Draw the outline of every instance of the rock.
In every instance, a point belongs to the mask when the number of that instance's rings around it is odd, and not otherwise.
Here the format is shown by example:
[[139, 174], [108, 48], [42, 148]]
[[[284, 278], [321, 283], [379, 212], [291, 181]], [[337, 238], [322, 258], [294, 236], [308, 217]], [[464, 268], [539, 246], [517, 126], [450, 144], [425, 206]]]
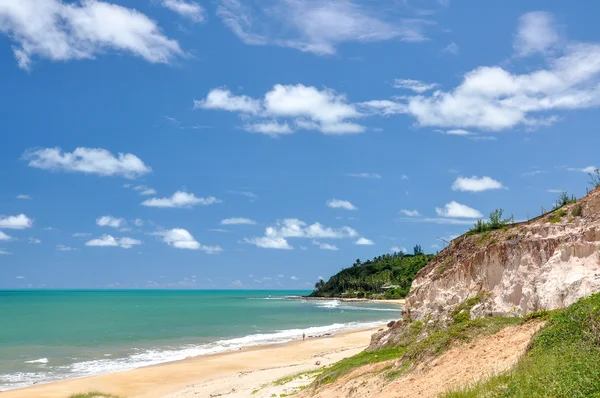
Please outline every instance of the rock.
[[396, 322], [397, 321], [390, 321], [387, 325], [388, 329], [389, 328], [393, 327]]
[[316, 366], [320, 366], [321, 364], [321, 362], [320, 361], [316, 361], [315, 364]]
[[[579, 299], [600, 291], [600, 280], [597, 276], [600, 272], [600, 188], [596, 188], [583, 198], [562, 208], [567, 213], [556, 222], [550, 222], [551, 215], [546, 214], [527, 222], [513, 224], [509, 227], [484, 234], [465, 235], [456, 239], [433, 260], [416, 275], [406, 300], [404, 317], [422, 321], [428, 318], [441, 321], [448, 321], [454, 308], [461, 303], [482, 293], [487, 293], [490, 297], [470, 308], [470, 318], [477, 318], [494, 315], [511, 316], [521, 316], [542, 309], [551, 310], [568, 306]], [[573, 206], [581, 206], [581, 216], [572, 216]]]

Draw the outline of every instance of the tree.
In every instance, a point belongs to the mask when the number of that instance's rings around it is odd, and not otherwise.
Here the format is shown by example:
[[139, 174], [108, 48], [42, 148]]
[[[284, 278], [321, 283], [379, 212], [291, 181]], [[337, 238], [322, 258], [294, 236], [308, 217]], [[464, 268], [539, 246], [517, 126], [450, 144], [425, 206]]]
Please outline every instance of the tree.
[[420, 245], [416, 245], [413, 250], [415, 256], [424, 254], [424, 253]]

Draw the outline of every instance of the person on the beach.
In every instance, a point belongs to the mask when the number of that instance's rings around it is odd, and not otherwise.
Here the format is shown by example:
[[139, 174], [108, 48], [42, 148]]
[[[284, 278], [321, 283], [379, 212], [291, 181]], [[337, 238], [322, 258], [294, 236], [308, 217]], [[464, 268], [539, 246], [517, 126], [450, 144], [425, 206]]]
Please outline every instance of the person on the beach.
[[305, 333], [303, 333], [302, 336], [303, 341], [305, 341]]

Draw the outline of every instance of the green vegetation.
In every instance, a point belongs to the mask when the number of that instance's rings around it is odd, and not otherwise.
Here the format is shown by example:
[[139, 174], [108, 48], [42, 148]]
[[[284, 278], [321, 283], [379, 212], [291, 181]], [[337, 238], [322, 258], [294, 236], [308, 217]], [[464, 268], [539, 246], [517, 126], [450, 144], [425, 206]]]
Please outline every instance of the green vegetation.
[[571, 214], [574, 217], [580, 217], [582, 214], [582, 205], [580, 204], [576, 204], [576, 205], [572, 207]]
[[450, 315], [454, 322], [455, 323], [459, 323], [471, 320], [470, 319], [470, 311], [475, 305], [479, 304], [487, 299], [491, 295], [486, 292], [481, 292], [475, 296], [467, 299], [454, 308]]
[[91, 392], [83, 393], [79, 393], [70, 395], [68, 398], [120, 398], [117, 396], [97, 391], [89, 391]]
[[412, 281], [419, 270], [428, 264], [435, 255], [429, 254], [424, 254], [421, 248], [418, 244], [414, 249], [414, 254], [405, 254], [401, 252], [392, 254], [386, 254], [364, 262], [359, 259], [350, 267], [342, 270], [326, 282], [322, 280], [316, 283], [315, 288], [309, 297], [334, 297], [403, 298], [408, 294]]
[[569, 204], [574, 203], [578, 200], [577, 199], [573, 194], [570, 198], [566, 191], [563, 191], [560, 195], [556, 202], [554, 208], [553, 206], [553, 211], [559, 209], [564, 206]]
[[600, 169], [596, 168], [593, 173], [589, 173], [590, 180], [589, 183], [591, 185], [595, 188], [599, 186], [600, 186]]
[[550, 215], [549, 220], [552, 223], [557, 223], [561, 221], [561, 218], [567, 215], [567, 211], [563, 209], [560, 209], [555, 211]]
[[477, 221], [473, 228], [470, 229], [467, 233], [467, 235], [471, 235], [476, 234], [483, 233], [503, 228], [509, 225], [514, 223], [514, 217], [512, 216], [509, 218], [503, 219], [503, 209], [496, 209], [494, 212], [490, 213], [489, 219], [488, 221], [478, 220]]
[[406, 324], [399, 337], [398, 342], [391, 346], [373, 351], [365, 351], [352, 357], [344, 359], [323, 370], [313, 384], [313, 388], [318, 388], [326, 384], [333, 382], [357, 368], [365, 365], [392, 360], [400, 360], [399, 364], [394, 367], [389, 366], [384, 368], [386, 377], [391, 378], [400, 376], [413, 366], [429, 358], [437, 357], [458, 342], [470, 342], [476, 337], [494, 334], [506, 326], [520, 324], [524, 322], [522, 318], [488, 317], [474, 320], [465, 320], [440, 329], [432, 326], [428, 331], [422, 322], [414, 322]]
[[600, 293], [581, 300], [562, 311], [536, 313], [540, 317], [549, 317], [548, 322], [532, 340], [528, 352], [513, 369], [484, 381], [447, 394], [446, 398], [497, 397], [563, 397], [567, 398], [588, 397], [600, 397]]

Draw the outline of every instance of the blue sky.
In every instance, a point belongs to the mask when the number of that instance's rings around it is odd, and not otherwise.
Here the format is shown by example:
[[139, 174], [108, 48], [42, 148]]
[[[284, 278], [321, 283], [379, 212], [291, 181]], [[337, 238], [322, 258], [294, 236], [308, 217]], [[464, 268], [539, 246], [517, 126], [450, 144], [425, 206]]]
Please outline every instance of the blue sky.
[[600, 35], [595, 18], [600, 6], [586, 2], [505, 2], [400, 0], [378, 1], [235, 1], [194, 2], [181, 0], [119, 1], [4, 0], [0, 5], [1, 117], [0, 178], [0, 288], [149, 288], [310, 288], [320, 275], [326, 278], [354, 261], [418, 245], [433, 253], [442, 247], [437, 237], [450, 238], [466, 231], [477, 219], [500, 207], [517, 219], [537, 216], [542, 206], [550, 207], [562, 189], [581, 197], [597, 161], [600, 92]]

